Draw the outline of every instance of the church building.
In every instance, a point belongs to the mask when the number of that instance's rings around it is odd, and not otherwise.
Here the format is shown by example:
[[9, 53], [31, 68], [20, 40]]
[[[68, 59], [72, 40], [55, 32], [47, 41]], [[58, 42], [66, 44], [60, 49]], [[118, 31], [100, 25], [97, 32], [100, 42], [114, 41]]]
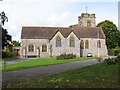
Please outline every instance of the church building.
[[27, 26], [23, 26], [22, 28], [21, 39], [20, 56], [23, 57], [55, 57], [62, 54], [66, 53], [67, 54], [72, 54], [70, 53], [76, 54], [77, 57], [85, 57], [89, 54], [87, 53], [91, 53], [93, 57], [102, 57], [107, 56], [107, 50], [105, 36], [101, 27], [96, 27], [95, 16], [95, 14], [90, 14], [86, 12], [87, 13], [82, 13], [81, 16], [78, 16], [78, 26], [68, 27], [49, 27]]

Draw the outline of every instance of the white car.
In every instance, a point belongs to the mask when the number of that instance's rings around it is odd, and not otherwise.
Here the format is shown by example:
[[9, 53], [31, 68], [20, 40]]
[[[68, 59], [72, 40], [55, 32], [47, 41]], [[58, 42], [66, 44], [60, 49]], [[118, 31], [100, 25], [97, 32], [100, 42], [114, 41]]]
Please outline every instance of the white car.
[[87, 56], [88, 57], [92, 57], [92, 53], [88, 53]]

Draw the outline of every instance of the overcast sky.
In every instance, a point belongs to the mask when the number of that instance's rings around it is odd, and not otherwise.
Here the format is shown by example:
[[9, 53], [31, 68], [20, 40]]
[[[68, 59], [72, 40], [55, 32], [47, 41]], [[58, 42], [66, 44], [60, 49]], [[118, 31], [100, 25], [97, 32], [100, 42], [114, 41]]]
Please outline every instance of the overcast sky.
[[70, 25], [77, 24], [78, 22], [78, 16], [82, 15], [80, 14], [86, 12], [86, 6], [88, 7], [88, 11], [90, 14], [95, 13], [96, 15], [96, 24], [102, 21], [107, 20], [113, 21], [113, 23], [115, 23], [118, 27], [118, 2], [119, 0], [80, 0], [41, 0], [2, 0], [4, 1], [0, 1], [0, 12], [3, 11], [5, 12], [7, 17], [8, 17], [8, 22], [6, 22], [4, 27], [7, 29], [9, 34], [12, 35], [12, 40], [20, 40], [22, 26], [50, 26], [55, 27], [53, 26], [63, 27], [67, 27]]

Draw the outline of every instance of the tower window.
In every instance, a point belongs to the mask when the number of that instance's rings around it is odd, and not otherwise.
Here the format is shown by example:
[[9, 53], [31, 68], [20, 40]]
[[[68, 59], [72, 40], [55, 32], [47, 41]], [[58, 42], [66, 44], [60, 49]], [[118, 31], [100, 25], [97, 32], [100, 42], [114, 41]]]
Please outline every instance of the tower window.
[[87, 20], [87, 26], [91, 26], [91, 20]]

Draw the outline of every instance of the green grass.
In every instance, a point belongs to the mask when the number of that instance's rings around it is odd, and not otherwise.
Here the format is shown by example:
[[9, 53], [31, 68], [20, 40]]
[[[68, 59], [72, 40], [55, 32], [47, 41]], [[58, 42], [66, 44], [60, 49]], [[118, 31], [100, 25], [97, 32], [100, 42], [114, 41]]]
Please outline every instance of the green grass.
[[5, 70], [3, 66], [2, 67], [2, 71], [11, 71], [17, 70], [30, 68], [44, 66], [58, 64], [66, 63], [70, 62], [79, 61], [87, 60], [99, 58], [97, 57], [80, 57], [82, 58], [78, 58], [63, 60], [56, 60], [56, 58], [42, 58], [34, 60], [23, 62], [18, 63], [9, 65], [6, 65], [6, 70]]
[[118, 65], [105, 65], [101, 63], [102, 64], [91, 65], [93, 66], [88, 66], [74, 70], [67, 71], [59, 74], [55, 74], [50, 76], [38, 79], [29, 81], [28, 82], [24, 82], [12, 85], [10, 84], [6, 87], [9, 88], [120, 88], [120, 86], [118, 84]]
[[17, 60], [21, 58], [4, 58], [1, 60], [10, 61]]

